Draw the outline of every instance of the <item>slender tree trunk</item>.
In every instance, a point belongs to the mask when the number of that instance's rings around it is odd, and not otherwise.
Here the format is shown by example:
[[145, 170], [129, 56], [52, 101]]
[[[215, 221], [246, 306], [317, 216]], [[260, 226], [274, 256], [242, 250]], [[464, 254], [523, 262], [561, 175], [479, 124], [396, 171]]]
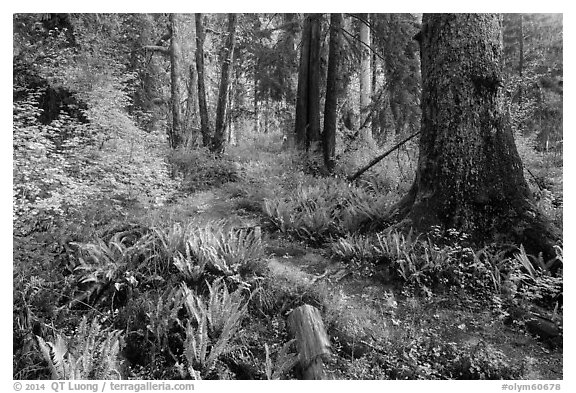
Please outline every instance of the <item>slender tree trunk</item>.
[[260, 132], [259, 122], [260, 122], [259, 110], [258, 101], [258, 86], [257, 73], [257, 69], [255, 65], [254, 72], [254, 93], [253, 97], [254, 105], [254, 118], [255, 124], [254, 129], [257, 134]]
[[264, 110], [264, 134], [267, 134], [269, 131], [269, 123], [270, 105], [270, 101], [268, 96], [267, 96], [265, 101]]
[[296, 107], [296, 141], [299, 148], [308, 150], [313, 145], [317, 145], [320, 140], [320, 41], [320, 22], [321, 14], [310, 14], [306, 19], [302, 39], [302, 49], [301, 53], [298, 83], [298, 91]]
[[[376, 97], [377, 81], [377, 57], [375, 53], [371, 57], [371, 97]], [[380, 141], [380, 125], [378, 119], [378, 112], [374, 106], [371, 111], [371, 122], [372, 136], [376, 138]], [[378, 104], [378, 106], [382, 106], [381, 101]]]
[[296, 144], [299, 149], [304, 150], [307, 146], [307, 130], [309, 122], [308, 117], [308, 108], [309, 110], [308, 99], [309, 66], [310, 50], [310, 34], [311, 28], [310, 19], [307, 17], [304, 22], [301, 44], [300, 62], [298, 76], [295, 126]]
[[310, 18], [311, 25], [310, 44], [310, 51], [309, 80], [308, 84], [309, 88], [309, 96], [308, 103], [309, 107], [308, 114], [309, 121], [308, 136], [308, 147], [319, 152], [320, 146], [320, 84], [321, 80], [320, 59], [321, 35], [321, 14], [312, 14]]
[[229, 87], [230, 83], [234, 49], [235, 43], [235, 35], [237, 15], [233, 13], [228, 14], [228, 35], [226, 44], [223, 50], [221, 76], [216, 114], [215, 132], [211, 147], [211, 150], [215, 152], [222, 153], [224, 149], [226, 111], [229, 92]]
[[[360, 25], [361, 56], [360, 73], [360, 120], [363, 124], [369, 113], [371, 106], [371, 95], [372, 91], [371, 82], [371, 70], [370, 72], [371, 54], [369, 48], [371, 44], [370, 29], [365, 23], [361, 22]], [[367, 138], [371, 137], [371, 121], [368, 121], [360, 132], [363, 137]], [[362, 19], [369, 23], [369, 14], [362, 14]]]
[[533, 251], [543, 251], [546, 257], [554, 256], [553, 241], [559, 236], [557, 231], [541, 217], [530, 201], [530, 192], [523, 175], [522, 163], [516, 149], [508, 118], [504, 110], [501, 62], [502, 46], [501, 17], [497, 14], [424, 14], [420, 36], [422, 80], [422, 127], [420, 143], [420, 155], [414, 184], [408, 194], [395, 208], [396, 218], [404, 218], [403, 224], [425, 231], [433, 224], [469, 232], [476, 240], [485, 241], [503, 236], [522, 243]]
[[[196, 65], [194, 64], [196, 60], [192, 60], [188, 70], [189, 75], [187, 87], [187, 94], [185, 118], [184, 124], [189, 134], [188, 138], [191, 143], [191, 146], [195, 147], [199, 146], [200, 134], [198, 111], [198, 97], [197, 86], [198, 82]], [[194, 39], [191, 46], [191, 49], [194, 54], [196, 53], [196, 40]], [[195, 21], [193, 20], [192, 22], [194, 26], [193, 31], [195, 35]]]
[[522, 110], [523, 98], [523, 79], [524, 57], [524, 43], [523, 20], [523, 15], [519, 13], [519, 66], [518, 68], [520, 81], [518, 102], [520, 110]]
[[326, 94], [325, 103], [323, 138], [323, 142], [324, 164], [328, 171], [332, 172], [334, 168], [334, 163], [336, 140], [337, 112], [338, 98], [339, 92], [338, 79], [340, 67], [341, 34], [342, 18], [342, 14], [338, 13], [330, 15], [330, 36]]
[[287, 27], [285, 32], [287, 53], [289, 58], [294, 60], [290, 64], [290, 72], [287, 86], [284, 95], [284, 101], [285, 105], [283, 111], [282, 120], [285, 138], [283, 144], [283, 148], [294, 148], [296, 141], [294, 130], [291, 126], [294, 122], [295, 108], [298, 84], [298, 70], [296, 62], [298, 58], [297, 47], [295, 38], [299, 32], [299, 25], [297, 22], [297, 14], [287, 13], [284, 16], [284, 21]]
[[171, 92], [172, 114], [172, 130], [170, 136], [170, 144], [172, 148], [178, 148], [184, 141], [183, 135], [181, 109], [182, 98], [180, 88], [180, 83], [182, 79], [181, 60], [180, 35], [179, 26], [179, 14], [170, 14], [171, 38], [170, 49], [171, 71]]
[[196, 147], [201, 138], [199, 125], [198, 122], [198, 108], [197, 85], [198, 81], [196, 68], [194, 64], [190, 64], [189, 69], [189, 73], [188, 94], [186, 112], [186, 127], [190, 134], [189, 137], [192, 142], [192, 145]]
[[207, 148], [210, 144], [210, 130], [207, 105], [206, 100], [205, 75], [204, 68], [204, 52], [203, 48], [205, 37], [204, 28], [202, 22], [202, 14], [195, 14], [196, 34], [196, 51], [195, 55], [198, 81], [198, 103], [200, 115], [200, 121], [203, 145]]

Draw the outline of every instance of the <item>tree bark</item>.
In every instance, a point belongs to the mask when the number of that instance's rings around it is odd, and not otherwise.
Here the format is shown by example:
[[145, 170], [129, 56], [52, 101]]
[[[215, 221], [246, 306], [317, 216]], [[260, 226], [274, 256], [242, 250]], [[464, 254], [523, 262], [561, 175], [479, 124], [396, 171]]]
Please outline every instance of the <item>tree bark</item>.
[[180, 81], [182, 80], [181, 59], [179, 16], [178, 14], [170, 14], [171, 32], [172, 30], [170, 48], [171, 72], [171, 93], [172, 115], [172, 129], [169, 137], [171, 147], [175, 149], [182, 145], [184, 140], [182, 126], [181, 106], [182, 98], [180, 88]]
[[295, 309], [291, 312], [288, 318], [288, 323], [290, 330], [296, 339], [299, 352], [300, 367], [302, 371], [302, 377], [306, 380], [320, 380], [325, 379], [325, 375], [323, 367], [323, 357], [330, 356], [330, 343], [321, 318], [319, 310], [312, 306], [306, 304]]
[[254, 93], [253, 97], [254, 111], [254, 130], [257, 135], [260, 131], [260, 125], [259, 127], [260, 119], [259, 113], [258, 98], [258, 89], [257, 68], [255, 64], [254, 69]]
[[200, 117], [202, 140], [204, 146], [208, 148], [211, 139], [207, 105], [206, 100], [205, 75], [204, 68], [204, 52], [203, 48], [205, 37], [204, 28], [202, 22], [202, 14], [199, 13], [195, 14], [196, 34], [196, 51], [195, 56], [197, 72], [198, 88], [198, 102]]
[[312, 145], [320, 141], [320, 38], [320, 22], [321, 14], [309, 14], [305, 20], [302, 38], [302, 47], [300, 61], [296, 110], [296, 140], [298, 148], [308, 150]]
[[342, 14], [337, 13], [330, 16], [330, 36], [326, 94], [324, 116], [323, 142], [324, 164], [328, 171], [332, 172], [334, 168], [334, 163], [336, 140], [337, 112], [338, 97], [339, 93], [338, 78], [340, 66], [341, 34], [342, 18]]
[[380, 125], [378, 119], [378, 112], [375, 106], [380, 106], [382, 105], [379, 99], [376, 99], [377, 79], [377, 57], [374, 52], [371, 57], [371, 96], [374, 103], [371, 109], [371, 117], [370, 115], [371, 123], [371, 130], [372, 136], [380, 141]]
[[299, 67], [297, 93], [295, 124], [296, 146], [303, 151], [307, 146], [308, 109], [308, 83], [309, 79], [308, 75], [309, 71], [310, 37], [310, 32], [311, 28], [310, 23], [310, 19], [307, 17], [304, 22], [301, 43], [300, 63]]
[[440, 225], [446, 228], [455, 228], [470, 234], [478, 241], [490, 241], [503, 238], [521, 243], [533, 252], [543, 251], [547, 258], [554, 257], [553, 244], [560, 235], [552, 225], [546, 222], [531, 203], [529, 189], [523, 175], [522, 164], [515, 145], [505, 108], [501, 66], [502, 42], [501, 17], [496, 14], [424, 14], [420, 36], [422, 77], [422, 122], [419, 160], [415, 180], [410, 191], [392, 211], [396, 219], [404, 219], [402, 224], [425, 232], [431, 225]]
[[519, 13], [519, 38], [518, 36], [519, 43], [519, 64], [518, 68], [520, 81], [519, 89], [518, 102], [520, 110], [522, 110], [523, 98], [523, 79], [524, 57], [524, 42], [523, 19], [523, 15]]
[[[200, 133], [198, 112], [198, 102], [197, 83], [198, 85], [197, 70], [195, 64], [193, 64], [194, 60], [191, 61], [193, 62], [188, 65], [188, 74], [187, 93], [185, 117], [184, 122], [184, 126], [186, 130], [187, 147], [198, 147], [200, 144]], [[195, 56], [196, 50], [196, 40], [194, 39], [191, 46], [191, 49]], [[195, 22], [193, 19], [192, 23], [194, 26], [192, 29], [195, 35]]]
[[186, 127], [189, 133], [189, 138], [194, 146], [198, 145], [201, 136], [199, 134], [201, 131], [198, 126], [198, 107], [197, 86], [198, 82], [197, 73], [195, 65], [191, 64], [189, 67], [189, 75], [188, 92], [186, 112]]
[[311, 28], [310, 41], [310, 70], [308, 75], [309, 79], [309, 97], [308, 102], [309, 108], [308, 113], [309, 123], [307, 139], [308, 139], [308, 147], [314, 150], [319, 150], [320, 134], [320, 83], [321, 79], [320, 60], [321, 36], [321, 14], [312, 14], [310, 17]]
[[[363, 21], [369, 22], [369, 14], [362, 14], [362, 21], [360, 23], [360, 42], [361, 55], [360, 74], [360, 119], [366, 119], [371, 108], [371, 95], [372, 91], [371, 82], [371, 54], [369, 49], [371, 44], [370, 29]], [[372, 134], [371, 127], [371, 121], [369, 120], [360, 131], [361, 135], [365, 138], [369, 138]]]
[[221, 77], [219, 89], [218, 101], [216, 113], [215, 132], [211, 147], [212, 152], [222, 153], [224, 150], [226, 110], [227, 106], [233, 59], [233, 55], [235, 43], [235, 35], [237, 15], [232, 13], [228, 15], [228, 32], [227, 41], [223, 50], [222, 59]]

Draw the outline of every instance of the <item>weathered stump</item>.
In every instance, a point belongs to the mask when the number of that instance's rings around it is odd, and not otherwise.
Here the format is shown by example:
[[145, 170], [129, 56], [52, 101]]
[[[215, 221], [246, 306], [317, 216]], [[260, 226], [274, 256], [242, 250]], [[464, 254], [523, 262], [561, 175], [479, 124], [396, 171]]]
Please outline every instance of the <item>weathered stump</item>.
[[319, 310], [310, 305], [303, 305], [293, 310], [288, 317], [288, 323], [291, 333], [295, 336], [299, 352], [299, 362], [302, 372], [303, 379], [310, 380], [318, 380], [325, 379], [323, 367], [323, 358], [330, 354], [330, 343], [321, 318]]

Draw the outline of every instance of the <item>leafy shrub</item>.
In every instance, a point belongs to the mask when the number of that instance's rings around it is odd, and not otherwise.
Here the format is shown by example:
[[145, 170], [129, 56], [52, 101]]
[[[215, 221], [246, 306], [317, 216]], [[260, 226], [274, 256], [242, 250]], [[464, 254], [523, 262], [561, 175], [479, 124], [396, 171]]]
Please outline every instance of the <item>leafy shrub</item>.
[[[489, 246], [475, 252], [472, 248], [466, 246], [467, 235], [454, 230], [449, 230], [443, 233], [437, 228], [433, 228], [427, 238], [391, 231], [374, 235], [347, 235], [330, 244], [330, 251], [333, 256], [354, 265], [354, 271], [374, 271], [376, 264], [387, 263], [410, 290], [415, 290], [429, 296], [435, 291], [451, 290], [464, 291], [480, 299], [497, 301], [501, 294], [552, 305], [562, 294], [562, 277], [552, 277], [546, 264], [539, 258], [529, 257], [522, 248], [512, 257], [509, 248], [503, 247]], [[558, 247], [559, 259], [562, 259], [562, 250]], [[513, 285], [513, 293], [509, 293]]]
[[183, 148], [178, 150], [171, 152], [169, 156], [169, 162], [182, 174], [183, 178], [184, 188], [190, 191], [196, 191], [230, 182], [236, 181], [238, 169], [234, 162], [224, 157], [220, 157], [210, 152], [206, 149], [202, 149], [186, 150]]
[[[385, 361], [385, 368], [390, 377], [396, 379], [515, 379], [521, 375], [521, 368], [510, 363], [505, 354], [483, 342], [474, 345], [469, 343], [463, 345], [439, 340], [435, 332], [427, 335], [421, 335], [414, 338], [408, 347], [400, 353], [390, 356]], [[392, 349], [392, 353], [399, 351]]]

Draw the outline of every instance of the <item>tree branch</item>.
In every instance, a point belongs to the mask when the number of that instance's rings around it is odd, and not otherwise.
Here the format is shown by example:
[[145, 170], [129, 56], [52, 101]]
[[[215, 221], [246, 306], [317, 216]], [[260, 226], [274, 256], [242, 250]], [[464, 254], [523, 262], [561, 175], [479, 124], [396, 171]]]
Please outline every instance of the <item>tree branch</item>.
[[141, 47], [146, 51], [158, 52], [164, 55], [168, 55], [169, 53], [169, 48], [161, 46], [153, 45], [148, 45]]
[[340, 28], [341, 31], [352, 38], [353, 40], [357, 41], [369, 49], [370, 53], [371, 52], [383, 61], [386, 62], [386, 59], [375, 50], [369, 45], [365, 43], [355, 36], [347, 31], [343, 28]]
[[359, 170], [353, 175], [348, 177], [348, 181], [353, 181], [356, 179], [366, 171], [373, 166], [390, 154], [396, 150], [404, 144], [413, 138], [421, 133], [421, 131], [418, 131], [397, 144], [389, 150], [383, 154], [377, 157], [372, 160], [364, 167]]

